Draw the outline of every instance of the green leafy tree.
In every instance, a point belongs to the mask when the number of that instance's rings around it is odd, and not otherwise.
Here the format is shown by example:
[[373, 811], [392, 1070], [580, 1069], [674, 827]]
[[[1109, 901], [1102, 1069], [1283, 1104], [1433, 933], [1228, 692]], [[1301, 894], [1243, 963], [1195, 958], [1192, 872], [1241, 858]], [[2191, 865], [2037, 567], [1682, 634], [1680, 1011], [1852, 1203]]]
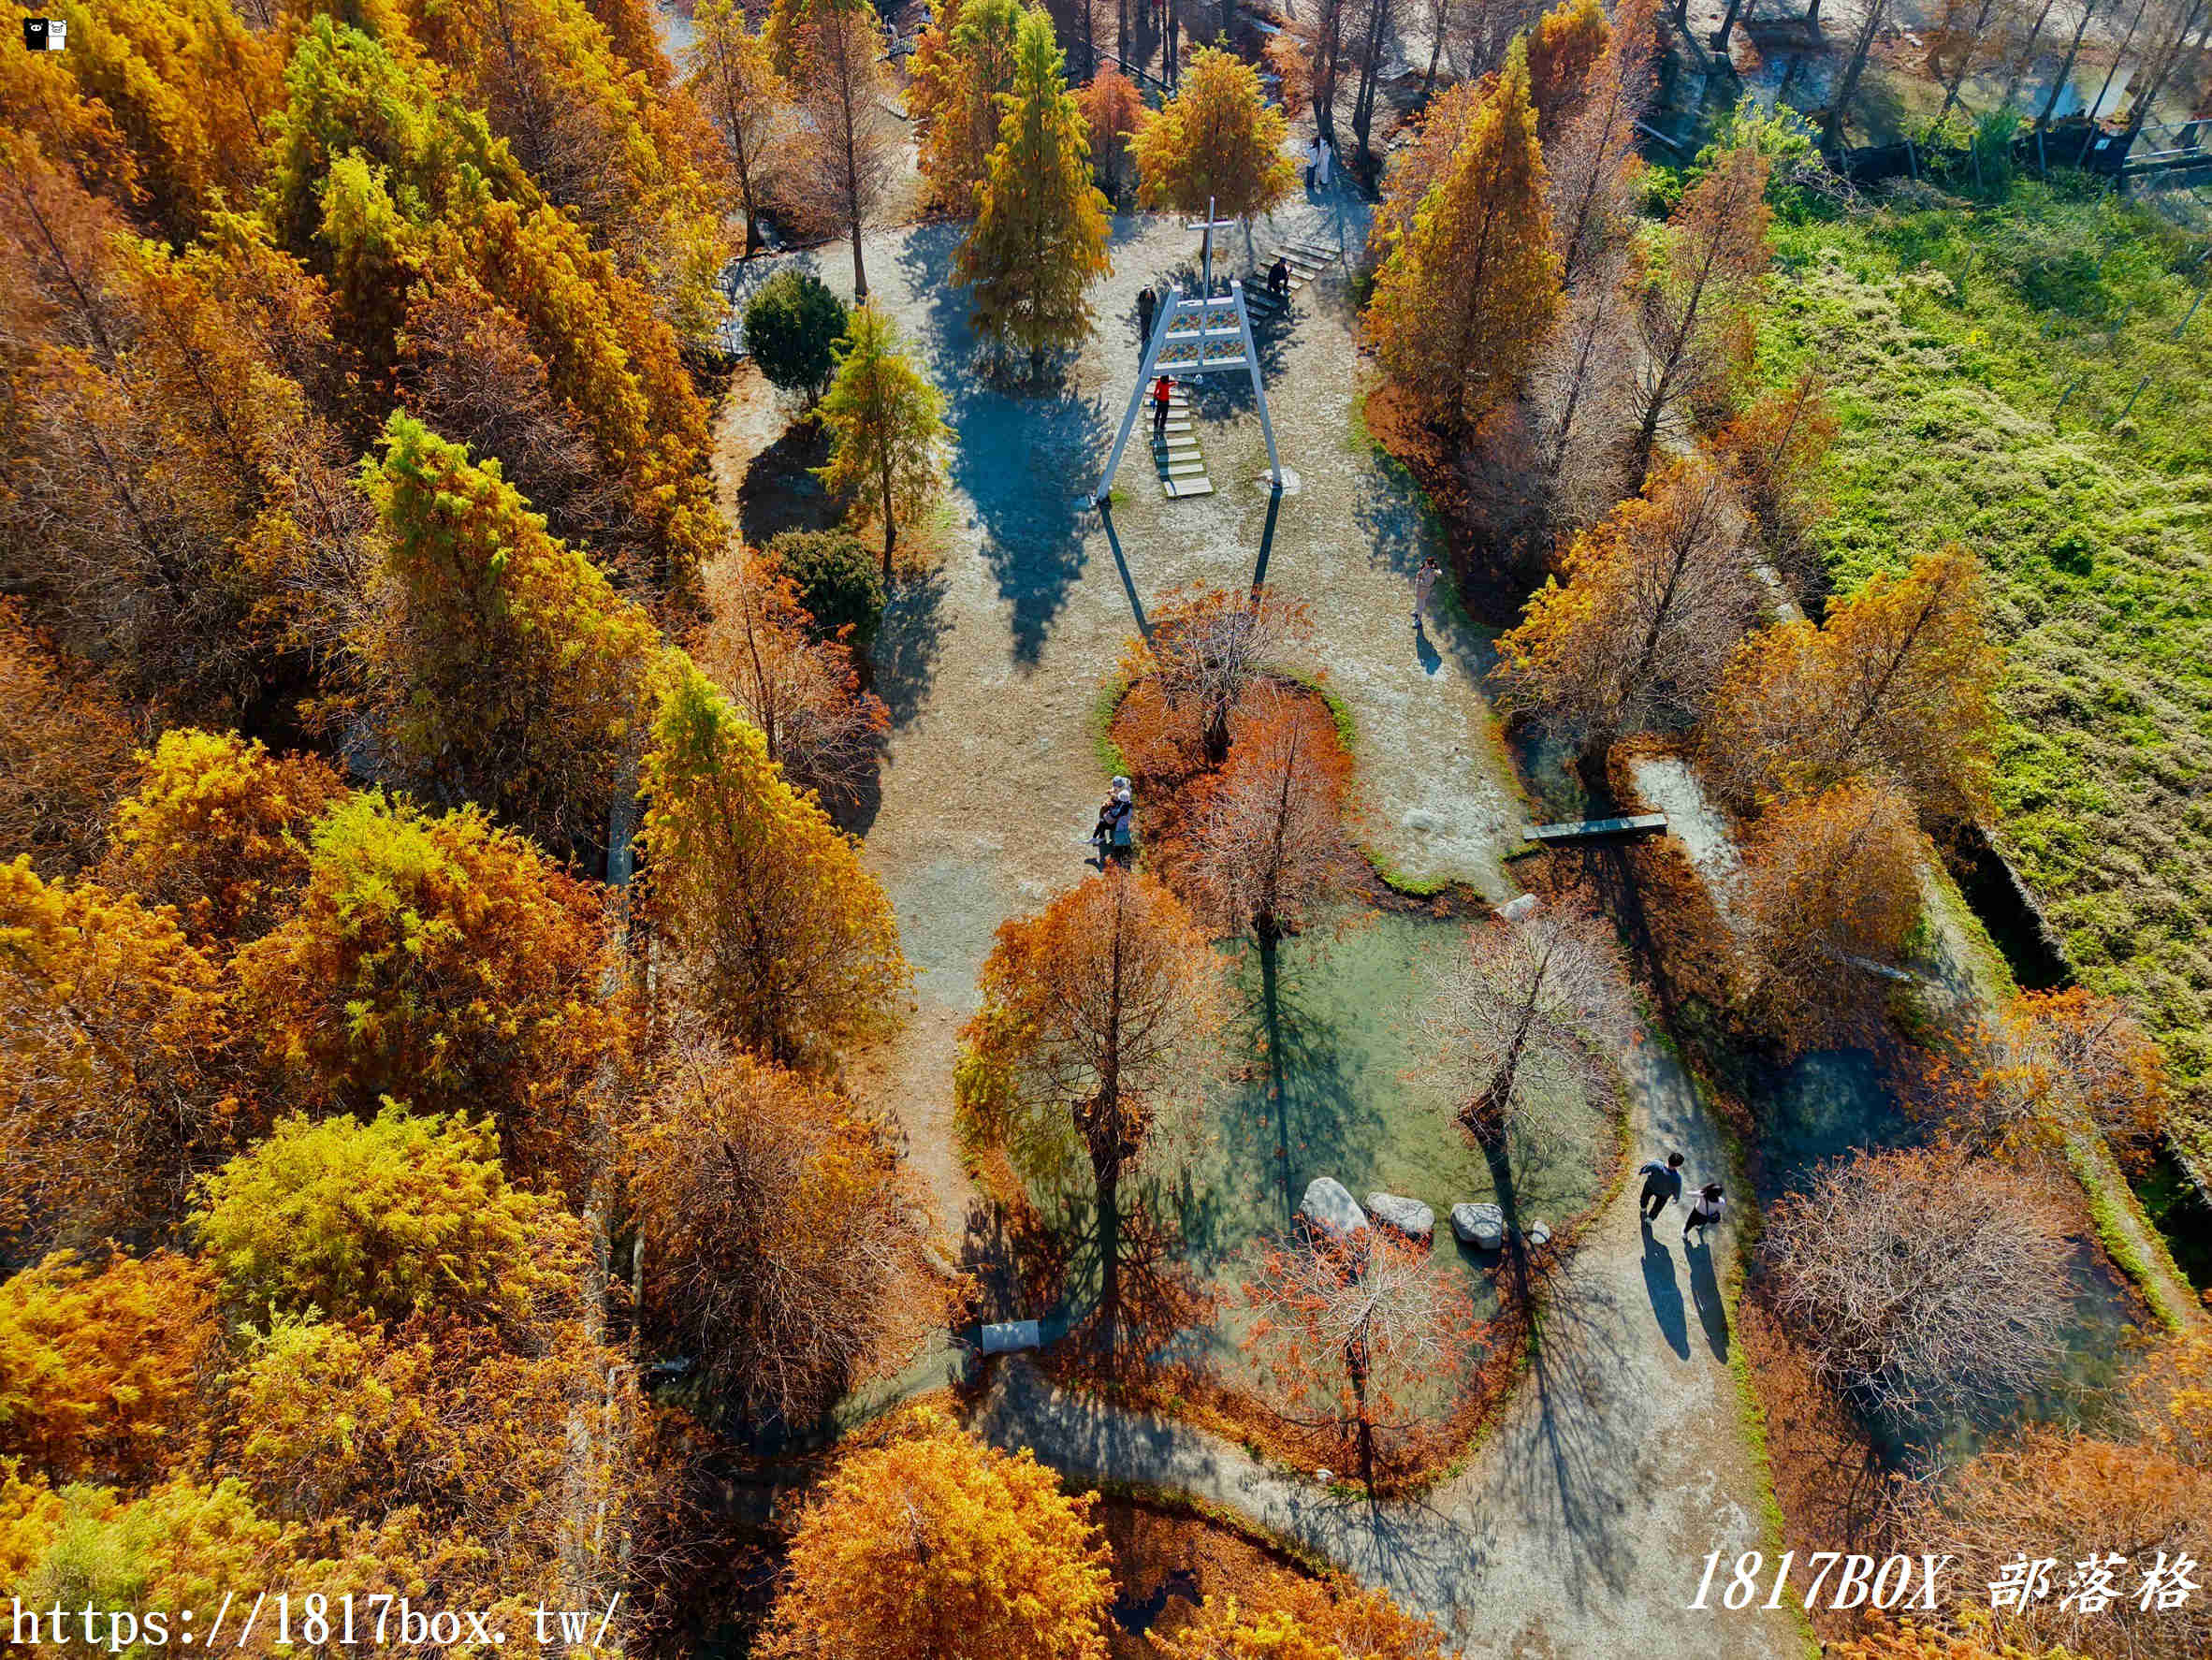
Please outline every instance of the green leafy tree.
[[955, 257], [955, 279], [972, 285], [974, 325], [979, 330], [1028, 350], [1032, 378], [1041, 375], [1048, 348], [1076, 345], [1087, 335], [1092, 314], [1084, 291], [1112, 269], [1107, 254], [1107, 202], [1091, 182], [1085, 123], [1063, 79], [1063, 55], [1056, 48], [1049, 17], [1035, 10], [1022, 16], [1016, 43], [1014, 81], [980, 200], [977, 217]]
[[659, 647], [658, 632], [641, 608], [618, 594], [589, 559], [553, 540], [492, 460], [479, 463], [401, 412], [386, 422], [383, 459], [364, 470], [386, 533], [381, 600], [357, 642], [387, 760], [415, 788], [448, 805], [482, 802], [563, 852], [603, 831], [626, 749], [643, 722], [641, 672]]
[[836, 638], [849, 629], [848, 642], [858, 650], [866, 650], [875, 639], [882, 619], [886, 591], [874, 558], [857, 537], [843, 530], [819, 531], [785, 531], [773, 537], [766, 549], [793, 585], [818, 635]]
[[889, 587], [898, 523], [933, 501], [942, 486], [944, 456], [949, 438], [942, 417], [944, 398], [904, 352], [895, 323], [865, 300], [857, 309], [839, 345], [837, 374], [821, 410], [834, 438], [831, 461], [817, 473], [833, 490], [851, 495], [879, 516], [883, 529], [882, 579]]
[[745, 341], [759, 368], [771, 384], [786, 391], [801, 391], [810, 405], [819, 400], [837, 370], [836, 347], [849, 325], [849, 313], [843, 302], [811, 272], [785, 269], [765, 282], [748, 303], [744, 314]]
[[581, 1230], [552, 1199], [511, 1186], [502, 1164], [491, 1123], [472, 1124], [465, 1115], [419, 1117], [388, 1101], [372, 1120], [287, 1118], [262, 1143], [205, 1179], [191, 1219], [231, 1301], [262, 1320], [276, 1315], [396, 1320], [431, 1310], [475, 1321], [527, 1322], [544, 1300], [575, 1286]]
[[1424, 406], [1455, 428], [1467, 429], [1513, 392], [1561, 306], [1560, 261], [1554, 251], [1524, 45], [1517, 39], [1493, 86], [1415, 217], [1380, 269], [1365, 328], [1389, 373]]

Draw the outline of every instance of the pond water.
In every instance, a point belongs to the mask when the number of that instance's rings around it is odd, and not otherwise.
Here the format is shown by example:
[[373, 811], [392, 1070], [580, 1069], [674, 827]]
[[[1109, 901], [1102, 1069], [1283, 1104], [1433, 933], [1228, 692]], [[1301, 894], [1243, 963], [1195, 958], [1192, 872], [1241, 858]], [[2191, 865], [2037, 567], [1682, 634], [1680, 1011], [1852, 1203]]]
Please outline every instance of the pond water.
[[[1363, 912], [1281, 944], [1272, 976], [1252, 944], [1225, 945], [1235, 999], [1220, 1036], [1221, 1073], [1193, 1130], [1160, 1151], [1131, 1185], [1178, 1236], [1177, 1257], [1217, 1303], [1214, 1324], [1182, 1333], [1170, 1350], [1175, 1358], [1205, 1361], [1239, 1382], [1255, 1382], [1243, 1346], [1251, 1325], [1241, 1289], [1265, 1243], [1284, 1237], [1308, 1182], [1333, 1175], [1361, 1201], [1376, 1190], [1415, 1198], [1432, 1208], [1438, 1223], [1433, 1264], [1467, 1293], [1478, 1318], [1497, 1307], [1488, 1271], [1497, 1259], [1459, 1246], [1448, 1228], [1451, 1204], [1496, 1199], [1488, 1164], [1452, 1119], [1453, 1096], [1430, 1061], [1419, 1023], [1438, 973], [1465, 948], [1469, 923]], [[1556, 1104], [1568, 1131], [1545, 1146], [1517, 1145], [1511, 1159], [1520, 1215], [1561, 1224], [1590, 1204], [1599, 1187], [1595, 1165], [1611, 1134], [1605, 1111], [1577, 1095]], [[1070, 1182], [1070, 1198], [1039, 1197], [1049, 1215], [1086, 1202], [1086, 1179]], [[1070, 1287], [1070, 1303], [1085, 1306], [1090, 1288]]]
[[[2059, 1368], [2044, 1388], [2001, 1408], [1981, 1414], [1955, 1412], [1871, 1426], [1877, 1446], [1895, 1464], [1916, 1464], [1932, 1457], [1954, 1463], [1971, 1456], [2000, 1433], [2023, 1421], [2072, 1424], [2093, 1432], [2114, 1421], [2114, 1390], [2125, 1374], [2124, 1330], [2136, 1314], [2128, 1288], [2086, 1237], [2074, 1242], [2068, 1269], [2072, 1315]], [[1874, 1054], [1855, 1049], [1811, 1054], [1752, 1085], [1750, 1104], [1763, 1125], [1754, 1171], [1762, 1207], [1810, 1185], [1822, 1166], [1854, 1152], [1914, 1145], [1922, 1139], [1920, 1128], [1899, 1106]]]

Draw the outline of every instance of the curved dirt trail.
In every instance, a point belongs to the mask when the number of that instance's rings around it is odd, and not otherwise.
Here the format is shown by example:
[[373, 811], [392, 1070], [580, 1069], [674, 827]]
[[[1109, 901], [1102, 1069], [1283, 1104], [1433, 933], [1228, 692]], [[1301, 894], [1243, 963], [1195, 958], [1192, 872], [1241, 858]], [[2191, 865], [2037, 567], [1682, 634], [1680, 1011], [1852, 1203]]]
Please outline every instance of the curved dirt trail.
[[[1386, 470], [1355, 428], [1355, 318], [1337, 277], [1302, 294], [1293, 327], [1260, 337], [1273, 420], [1284, 463], [1298, 480], [1271, 509], [1263, 443], [1248, 387], [1221, 375], [1197, 388], [1194, 412], [1217, 493], [1197, 501], [1163, 501], [1141, 430], [1120, 469], [1111, 521], [1074, 504], [1093, 488], [1138, 369], [1135, 292], [1196, 256], [1198, 234], [1150, 216], [1114, 221], [1114, 273], [1091, 295], [1099, 322], [1065, 384], [1041, 392], [991, 383], [977, 359], [951, 266], [961, 227], [931, 225], [883, 234], [866, 245], [872, 300], [891, 313], [945, 392], [958, 448], [939, 569], [898, 586], [876, 650], [878, 689], [894, 714], [878, 808], [865, 825], [867, 861], [895, 902], [906, 954], [916, 968], [915, 1008], [899, 1038], [852, 1058], [850, 1081], [896, 1115], [953, 1239], [968, 1226], [973, 1190], [953, 1149], [950, 1099], [958, 1027], [974, 1009], [977, 970], [1000, 921], [1036, 908], [1085, 872], [1085, 835], [1105, 784], [1092, 721], [1104, 685], [1144, 611], [1181, 583], [1245, 587], [1258, 577], [1313, 604], [1316, 634], [1299, 668], [1321, 673], [1353, 713], [1369, 843], [1408, 876], [1463, 880], [1496, 898], [1515, 892], [1499, 860], [1527, 818], [1481, 690], [1489, 636], [1453, 618], [1414, 634], [1409, 578], [1427, 552], [1442, 552], [1414, 487]], [[733, 398], [721, 417], [718, 468], [729, 506], [752, 458], [779, 436], [750, 399]], [[1365, 219], [1342, 198], [1282, 215], [1283, 234], [1358, 247]], [[793, 255], [850, 299], [849, 259]], [[1216, 269], [1244, 269], [1243, 237], [1231, 234]]]
[[[1710, 1250], [1681, 1245], [1680, 1207], [1643, 1228], [1633, 1178], [1547, 1293], [1540, 1344], [1494, 1430], [1460, 1474], [1419, 1500], [1369, 1505], [1259, 1463], [1231, 1443], [1155, 1415], [1131, 1413], [1057, 1391], [1024, 1362], [1004, 1365], [976, 1426], [999, 1445], [1033, 1447], [1041, 1460], [1076, 1476], [1146, 1483], [1190, 1493], [1304, 1543], [1441, 1624], [1467, 1655], [1480, 1660], [1716, 1656], [1723, 1660], [1786, 1660], [1808, 1652], [1793, 1615], [1783, 1610], [1688, 1611], [1710, 1553], [1764, 1550], [1760, 1477], [1746, 1449], [1727, 1352], [1732, 1339], [1721, 1288], [1727, 1283], [1734, 1240], [1724, 1228]], [[1695, 1174], [1726, 1168], [1721, 1137], [1678, 1062], [1649, 1040], [1628, 1057], [1636, 1147], [1681, 1149]]]
[[[1195, 416], [1217, 494], [1179, 503], [1162, 501], [1140, 432], [1121, 471], [1110, 522], [1073, 504], [1092, 488], [1137, 369], [1134, 292], [1196, 255], [1197, 234], [1157, 219], [1115, 221], [1115, 274], [1092, 296], [1100, 320], [1066, 388], [1040, 395], [991, 386], [973, 366], [961, 298], [948, 279], [958, 226], [922, 226], [872, 239], [866, 253], [875, 295], [928, 358], [961, 444], [940, 568], [896, 593], [875, 655], [894, 725], [865, 855], [892, 896], [916, 980], [914, 1011], [899, 1038], [852, 1058], [850, 1081], [898, 1117], [956, 1246], [986, 1223], [953, 1146], [951, 1084], [959, 1025], [974, 1008], [977, 970], [1000, 921], [1037, 907], [1085, 871], [1081, 842], [1104, 782], [1092, 726], [1102, 686], [1145, 608], [1182, 583], [1268, 584], [1312, 603], [1317, 630], [1306, 658], [1352, 712], [1368, 842], [1407, 876], [1464, 880], [1496, 899], [1515, 891], [1501, 861], [1527, 815], [1480, 689], [1490, 638], [1455, 617], [1417, 636], [1409, 620], [1411, 573], [1438, 544], [1414, 488], [1382, 466], [1356, 427], [1356, 320], [1337, 277], [1300, 295], [1293, 327], [1260, 344], [1277, 444], [1297, 485], [1271, 506], [1263, 444], [1248, 391], [1223, 377], [1199, 389]], [[1542, 1351], [1470, 1469], [1419, 1506], [1347, 1505], [1189, 1428], [1055, 1395], [1019, 1362], [1005, 1370], [980, 1422], [1067, 1471], [1183, 1487], [1300, 1536], [1448, 1624], [1474, 1656], [1790, 1656], [1802, 1651], [1786, 1615], [1682, 1615], [1709, 1551], [1758, 1548], [1758, 1495], [1724, 1360], [1725, 1239], [1694, 1267], [1675, 1241], [1679, 1212], [1661, 1223], [1663, 1251], [1648, 1252], [1628, 1198], [1595, 1227], [1555, 1294]], [[1722, 1168], [1723, 1154], [1679, 1069], [1650, 1045], [1634, 1057], [1637, 1145], [1681, 1145], [1695, 1171]], [[1279, 214], [1282, 235], [1358, 248], [1365, 215], [1344, 197]], [[726, 415], [720, 466], [729, 489], [774, 433], [739, 410]], [[845, 293], [850, 261], [796, 255]], [[1244, 269], [1243, 238], [1232, 235], [1226, 264]]]

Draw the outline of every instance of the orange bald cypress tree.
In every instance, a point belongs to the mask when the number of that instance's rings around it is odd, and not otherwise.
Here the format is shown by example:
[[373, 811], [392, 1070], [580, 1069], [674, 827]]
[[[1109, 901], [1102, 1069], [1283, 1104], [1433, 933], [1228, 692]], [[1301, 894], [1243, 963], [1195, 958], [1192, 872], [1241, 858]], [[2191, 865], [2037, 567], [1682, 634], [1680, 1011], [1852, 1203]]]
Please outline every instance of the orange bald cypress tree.
[[1957, 547], [1919, 556], [1902, 575], [1878, 575], [1855, 595], [1833, 604], [1824, 625], [1790, 621], [1750, 637], [1737, 652], [1714, 699], [1703, 739], [1712, 776], [1745, 807], [1812, 794], [1853, 777], [1876, 776], [1897, 781], [1925, 818], [1955, 820], [1985, 807], [1994, 766], [1995, 692], [2003, 659], [1988, 639], [1986, 589], [1977, 560]]
[[956, 1653], [1021, 1655], [1026, 1660], [1104, 1660], [1104, 1621], [1113, 1597], [1105, 1546], [1089, 1516], [1090, 1498], [1062, 1494], [1057, 1478], [1028, 1453], [999, 1453], [935, 1414], [923, 1414], [910, 1434], [847, 1457], [808, 1507], [793, 1539], [785, 1582], [761, 1652], [771, 1660], [924, 1660]]
[[1091, 1166], [1099, 1233], [1100, 1292], [1092, 1318], [1093, 1340], [1111, 1354], [1123, 1318], [1121, 1180], [1162, 1121], [1194, 1107], [1202, 1089], [1202, 1046], [1218, 1023], [1221, 968], [1201, 929], [1172, 893], [1153, 878], [1114, 867], [1062, 894], [1040, 913], [1002, 924], [982, 970], [982, 1009], [964, 1029], [960, 1086], [966, 1104], [999, 1117], [1019, 1143], [1024, 1122], [1071, 1123]]
[[1562, 121], [1588, 92], [1591, 73], [1610, 44], [1612, 31], [1600, 0], [1563, 0], [1542, 17], [1526, 37], [1531, 92], [1540, 138], [1548, 143]]
[[1388, 372], [1433, 416], [1458, 430], [1469, 429], [1513, 392], [1561, 306], [1559, 261], [1552, 248], [1546, 175], [1536, 137], [1525, 47], [1517, 41], [1499, 77], [1404, 236], [1382, 266], [1365, 326]]

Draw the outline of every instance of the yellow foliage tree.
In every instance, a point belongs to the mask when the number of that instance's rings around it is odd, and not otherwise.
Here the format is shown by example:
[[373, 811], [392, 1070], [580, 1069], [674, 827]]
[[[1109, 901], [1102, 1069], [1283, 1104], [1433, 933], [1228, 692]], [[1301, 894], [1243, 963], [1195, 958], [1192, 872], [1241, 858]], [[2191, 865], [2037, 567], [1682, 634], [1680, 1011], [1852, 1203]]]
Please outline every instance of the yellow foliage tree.
[[781, 1064], [822, 1063], [840, 1046], [890, 1027], [910, 979], [889, 898], [859, 861], [856, 842], [838, 832], [814, 801], [793, 790], [767, 754], [763, 737], [688, 660], [678, 656], [670, 667], [644, 777], [648, 916], [677, 951], [677, 976], [701, 1017], [730, 1038]]
[[1171, 1635], [1151, 1634], [1152, 1647], [1165, 1660], [1443, 1660], [1443, 1636], [1431, 1621], [1406, 1614], [1382, 1591], [1271, 1573], [1244, 1597], [1230, 1594], [1206, 1596], [1187, 1624]]
[[241, 1128], [241, 1103], [231, 1088], [229, 1011], [214, 965], [188, 941], [171, 915], [88, 882], [48, 884], [22, 859], [0, 867], [0, 1218], [36, 1242], [162, 1230], [180, 1216], [193, 1175], [226, 1155]]
[[512, 1186], [499, 1161], [497, 1135], [488, 1122], [414, 1116], [388, 1102], [369, 1124], [343, 1115], [315, 1122], [298, 1114], [281, 1121], [268, 1138], [203, 1180], [191, 1222], [232, 1303], [254, 1318], [319, 1314], [341, 1322], [363, 1316], [387, 1322], [424, 1313], [520, 1330], [573, 1301], [583, 1251], [580, 1227], [553, 1199]]
[[953, 1653], [1018, 1655], [1026, 1660], [1104, 1660], [1103, 1621], [1113, 1599], [1106, 1548], [1089, 1516], [1089, 1497], [1062, 1494], [1057, 1479], [1026, 1451], [1011, 1456], [992, 1449], [935, 1414], [921, 1414], [910, 1434], [846, 1458], [809, 1507], [793, 1536], [786, 1579], [761, 1651], [770, 1660], [928, 1660]]
[[143, 1259], [117, 1256], [96, 1270], [62, 1251], [0, 1283], [0, 1460], [17, 1458], [55, 1482], [86, 1480], [136, 1485], [177, 1465], [190, 1454], [199, 1414], [198, 1392], [218, 1329], [212, 1316], [210, 1275], [199, 1263], [161, 1251]]
[[147, 900], [173, 907], [196, 944], [220, 952], [265, 933], [306, 882], [309, 865], [308, 835], [315, 821], [348, 792], [329, 765], [313, 755], [272, 756], [260, 741], [186, 728], [164, 732], [151, 753], [142, 755], [139, 788], [117, 806], [111, 871], [115, 882]]
[[920, 166], [940, 199], [957, 213], [974, 211], [988, 177], [992, 153], [999, 139], [1007, 95], [1015, 90], [1018, 36], [1026, 10], [1020, 0], [965, 0], [950, 27], [946, 50], [917, 65], [914, 75], [929, 74], [933, 82], [923, 97], [934, 119], [921, 148]]
[[385, 579], [379, 604], [357, 642], [391, 762], [402, 776], [445, 805], [480, 801], [561, 852], [600, 837], [644, 715], [644, 674], [659, 646], [659, 633], [642, 608], [618, 595], [587, 557], [552, 540], [493, 461], [481, 462], [397, 411], [386, 423], [383, 459], [368, 476], [386, 531]]
[[241, 998], [267, 1060], [306, 1101], [367, 1114], [387, 1096], [423, 1112], [490, 1112], [510, 1169], [531, 1179], [575, 1183], [586, 1154], [584, 1083], [604, 1058], [627, 1047], [628, 1010], [601, 1000], [610, 930], [600, 892], [568, 877], [528, 841], [470, 808], [439, 818], [370, 792], [342, 802], [315, 826], [308, 885], [288, 918], [233, 959]]
[[205, 226], [209, 213], [222, 205], [247, 207], [257, 183], [273, 113], [283, 100], [283, 54], [278, 37], [254, 32], [230, 4], [161, 0], [65, 0], [54, 12], [68, 22], [67, 51], [60, 57], [86, 95], [107, 108], [135, 156], [148, 211], [172, 241], [184, 242]]
[[1287, 198], [1296, 185], [1296, 169], [1285, 152], [1288, 128], [1282, 113], [1264, 103], [1256, 69], [1226, 51], [1209, 48], [1197, 51], [1185, 68], [1177, 95], [1142, 119], [1129, 147], [1140, 172], [1140, 201], [1146, 207], [1203, 215], [1211, 202], [1216, 213], [1248, 220]]
[[1902, 575], [1876, 575], [1855, 594], [1832, 604], [1824, 625], [1797, 620], [1754, 634], [1737, 652], [1714, 699], [1703, 738], [1711, 774], [1746, 807], [1813, 794], [1849, 778], [1875, 776], [1896, 781], [1927, 820], [1957, 821], [1986, 809], [1997, 718], [1994, 695], [2003, 659], [1987, 636], [1986, 589], [1977, 560], [1961, 548], [1919, 555]]
[[979, 330], [1028, 350], [1032, 379], [1041, 376], [1047, 349], [1081, 344], [1093, 316], [1084, 292], [1112, 269], [1107, 253], [1107, 203], [1091, 182], [1084, 119], [1062, 79], [1062, 61], [1048, 17], [1040, 9], [1020, 16], [1012, 83], [979, 199], [975, 223], [955, 255], [955, 279], [972, 285], [974, 323]]
[[1388, 372], [1433, 415], [1463, 430], [1513, 393], [1561, 305], [1560, 261], [1552, 247], [1546, 176], [1536, 135], [1525, 47], [1519, 41], [1413, 220], [1379, 270], [1365, 326]]

